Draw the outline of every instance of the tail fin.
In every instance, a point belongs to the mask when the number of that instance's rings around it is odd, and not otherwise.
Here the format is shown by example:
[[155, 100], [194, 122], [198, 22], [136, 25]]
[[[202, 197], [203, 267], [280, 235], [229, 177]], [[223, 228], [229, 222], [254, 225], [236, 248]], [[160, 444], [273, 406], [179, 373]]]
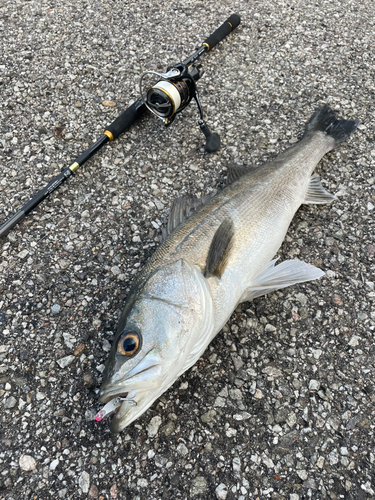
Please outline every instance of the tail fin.
[[305, 130], [305, 134], [310, 131], [319, 131], [323, 132], [334, 139], [336, 147], [340, 143], [348, 139], [354, 132], [359, 124], [359, 120], [338, 120], [334, 112], [330, 109], [328, 105], [325, 105], [316, 111], [307, 124]]

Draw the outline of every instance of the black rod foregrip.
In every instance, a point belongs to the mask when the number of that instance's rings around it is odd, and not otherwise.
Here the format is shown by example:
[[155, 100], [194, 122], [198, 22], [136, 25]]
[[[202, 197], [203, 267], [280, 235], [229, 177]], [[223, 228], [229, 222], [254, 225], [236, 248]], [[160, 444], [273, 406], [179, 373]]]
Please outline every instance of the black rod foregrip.
[[141, 116], [146, 109], [146, 107], [143, 103], [142, 99], [139, 99], [130, 106], [107, 127], [105, 133], [108, 132], [112, 135], [111, 140], [115, 139], [126, 130]]
[[204, 41], [202, 45], [207, 47], [206, 51], [209, 51], [225, 38], [228, 35], [240, 24], [240, 16], [236, 14], [232, 14], [219, 28]]

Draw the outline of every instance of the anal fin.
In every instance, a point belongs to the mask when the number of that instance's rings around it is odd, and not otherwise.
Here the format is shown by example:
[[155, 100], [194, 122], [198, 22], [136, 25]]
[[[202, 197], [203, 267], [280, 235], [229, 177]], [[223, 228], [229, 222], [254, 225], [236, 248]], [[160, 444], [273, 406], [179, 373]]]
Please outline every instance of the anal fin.
[[233, 222], [229, 219], [225, 219], [220, 225], [213, 238], [208, 252], [204, 276], [207, 277], [215, 276], [221, 278], [227, 263], [228, 258], [233, 239], [234, 233]]
[[306, 204], [321, 204], [330, 203], [337, 199], [334, 195], [330, 194], [322, 185], [318, 176], [313, 175], [310, 179], [308, 188], [304, 202]]
[[317, 279], [321, 277], [325, 274], [323, 271], [316, 267], [299, 260], [287, 260], [276, 266], [275, 265], [277, 258], [268, 264], [258, 275], [252, 284], [245, 291], [240, 301], [241, 302], [249, 301], [255, 298], [292, 285]]

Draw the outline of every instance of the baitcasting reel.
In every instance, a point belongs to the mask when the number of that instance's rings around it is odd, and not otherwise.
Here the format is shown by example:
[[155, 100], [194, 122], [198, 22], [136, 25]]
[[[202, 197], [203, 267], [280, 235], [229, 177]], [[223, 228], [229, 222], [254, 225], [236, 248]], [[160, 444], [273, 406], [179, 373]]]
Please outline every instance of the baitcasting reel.
[[[139, 85], [142, 100], [146, 107], [155, 115], [162, 119], [167, 127], [174, 121], [176, 114], [184, 110], [190, 103], [193, 98], [196, 102], [200, 115], [198, 123], [206, 138], [205, 151], [210, 152], [214, 152], [218, 150], [220, 146], [220, 138], [218, 134], [210, 131], [203, 119], [203, 112], [196, 85], [196, 81], [201, 77], [203, 73], [200, 66], [187, 65], [184, 61], [168, 68], [167, 73], [159, 73], [155, 71], [147, 71], [142, 74]], [[143, 80], [146, 75], [158, 76], [159, 81], [145, 92], [143, 91], [142, 86]]]

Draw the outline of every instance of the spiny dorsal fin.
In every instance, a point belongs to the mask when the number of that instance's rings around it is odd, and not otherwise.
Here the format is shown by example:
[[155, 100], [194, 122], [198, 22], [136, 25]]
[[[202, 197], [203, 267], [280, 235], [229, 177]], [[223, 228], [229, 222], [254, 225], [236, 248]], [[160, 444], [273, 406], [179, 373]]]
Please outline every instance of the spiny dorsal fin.
[[163, 228], [162, 240], [166, 239], [172, 231], [185, 221], [185, 220], [196, 212], [212, 198], [215, 194], [210, 194], [199, 198], [195, 196], [187, 195], [181, 197], [174, 200], [171, 207], [167, 225], [165, 228]]
[[306, 204], [319, 204], [330, 203], [337, 199], [336, 197], [325, 190], [320, 181], [319, 177], [315, 176], [311, 176], [308, 188], [304, 202]]
[[245, 166], [232, 165], [228, 167], [228, 171], [227, 176], [226, 185], [228, 185], [232, 183], [241, 177], [247, 174], [251, 171], [251, 167]]
[[208, 253], [205, 272], [205, 277], [215, 276], [221, 278], [222, 275], [226, 266], [230, 250], [233, 241], [234, 231], [233, 222], [229, 219], [225, 219], [218, 228], [212, 240]]

